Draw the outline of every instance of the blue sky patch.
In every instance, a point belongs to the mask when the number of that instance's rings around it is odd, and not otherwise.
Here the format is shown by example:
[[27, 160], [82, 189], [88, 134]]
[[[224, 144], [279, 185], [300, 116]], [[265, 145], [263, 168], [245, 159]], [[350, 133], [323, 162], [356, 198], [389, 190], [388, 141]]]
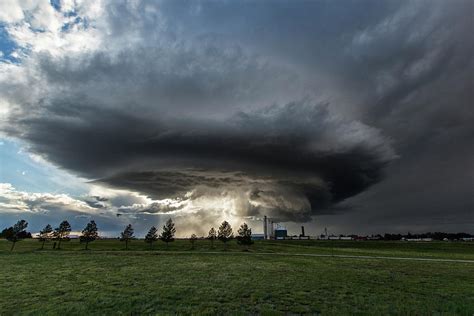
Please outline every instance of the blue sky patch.
[[17, 190], [29, 192], [50, 193], [66, 193], [74, 195], [80, 195], [86, 193], [86, 185], [78, 178], [60, 169], [49, 164], [35, 161], [20, 143], [13, 141], [0, 138], [0, 182], [12, 184]]

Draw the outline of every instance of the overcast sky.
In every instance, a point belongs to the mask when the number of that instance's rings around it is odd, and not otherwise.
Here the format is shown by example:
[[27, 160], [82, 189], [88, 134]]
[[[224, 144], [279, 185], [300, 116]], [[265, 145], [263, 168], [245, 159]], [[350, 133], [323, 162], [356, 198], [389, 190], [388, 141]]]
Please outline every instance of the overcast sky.
[[111, 1], [26, 1], [0, 1], [0, 229], [24, 218], [30, 222], [30, 230], [37, 231], [49, 222], [54, 226], [66, 218], [76, 232], [93, 218], [104, 234], [113, 236], [131, 222], [139, 234], [171, 217], [177, 222], [178, 235], [203, 234], [226, 219], [235, 227], [245, 221], [258, 233], [262, 232], [261, 218], [266, 215], [288, 227], [290, 234], [298, 234], [302, 224], [311, 235], [322, 233], [325, 226], [333, 234], [441, 231], [474, 233], [474, 38], [473, 0], [361, 1]]

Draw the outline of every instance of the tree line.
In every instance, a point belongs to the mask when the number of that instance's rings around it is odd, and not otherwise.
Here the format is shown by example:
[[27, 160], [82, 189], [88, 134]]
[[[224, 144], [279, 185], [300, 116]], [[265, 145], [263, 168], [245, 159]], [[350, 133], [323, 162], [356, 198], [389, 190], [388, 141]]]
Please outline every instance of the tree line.
[[[71, 226], [67, 220], [63, 220], [54, 230], [49, 223], [39, 232], [38, 239], [41, 244], [41, 249], [44, 249], [45, 243], [51, 241], [55, 241], [52, 249], [61, 249], [61, 243], [70, 239]], [[154, 243], [159, 240], [165, 242], [167, 247], [169, 243], [174, 241], [176, 231], [175, 224], [170, 217], [165, 223], [160, 234], [155, 226], [151, 227], [145, 236], [144, 241], [150, 245], [150, 249], [153, 249]], [[25, 232], [29, 224], [24, 220], [20, 220], [14, 225], [1, 231], [0, 237], [4, 238], [12, 243], [10, 251], [12, 252], [17, 242], [27, 238], [32, 238], [31, 233]], [[227, 248], [227, 243], [234, 238], [233, 230], [231, 226], [227, 221], [223, 221], [217, 231], [212, 227], [209, 232], [207, 237], [211, 242], [212, 248], [214, 248], [214, 241], [217, 240], [223, 242], [225, 251]], [[82, 231], [79, 239], [87, 251], [89, 244], [99, 238], [98, 229], [97, 225], [94, 220], [91, 220]], [[238, 234], [236, 237], [238, 244], [243, 245], [247, 251], [249, 246], [253, 244], [251, 227], [250, 229], [246, 223], [243, 223], [238, 230]], [[125, 249], [128, 250], [129, 243], [135, 239], [134, 230], [131, 224], [128, 224], [120, 234], [119, 240], [125, 243]], [[194, 250], [195, 243], [198, 239], [196, 234], [192, 234], [189, 239]]]

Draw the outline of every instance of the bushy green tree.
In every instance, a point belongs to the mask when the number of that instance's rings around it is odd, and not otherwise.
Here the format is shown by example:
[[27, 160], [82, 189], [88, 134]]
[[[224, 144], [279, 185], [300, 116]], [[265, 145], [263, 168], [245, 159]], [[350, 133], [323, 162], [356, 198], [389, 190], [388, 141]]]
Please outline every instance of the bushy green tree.
[[41, 249], [44, 249], [44, 246], [45, 242], [50, 240], [53, 236], [52, 237], [53, 230], [50, 224], [48, 224], [43, 228], [44, 229], [40, 231], [38, 239], [42, 244]]
[[252, 236], [252, 232], [251, 230], [246, 223], [243, 223], [240, 227], [238, 231], [238, 233], [237, 240], [238, 244], [243, 245], [245, 248], [245, 250], [248, 250], [248, 246], [252, 245], [254, 243], [251, 237]]
[[209, 232], [207, 237], [211, 242], [212, 248], [214, 248], [214, 241], [216, 240], [217, 236], [216, 230], [212, 227]]
[[145, 242], [150, 244], [150, 248], [153, 249], [153, 243], [158, 240], [158, 235], [157, 230], [155, 226], [152, 226], [148, 232], [145, 237]]
[[128, 244], [134, 237], [134, 230], [131, 224], [130, 224], [126, 226], [124, 230], [121, 234], [120, 241], [124, 241], [126, 246], [126, 248], [124, 249], [128, 250]]
[[26, 232], [25, 231], [28, 225], [28, 223], [24, 220], [19, 220], [15, 225], [10, 228], [12, 229], [8, 229], [6, 235], [6, 239], [11, 242], [12, 242], [11, 250], [12, 252], [16, 243], [16, 242], [21, 241]]
[[189, 239], [191, 243], [192, 247], [193, 251], [194, 249], [195, 243], [197, 239], [197, 238], [196, 234], [192, 234], [190, 237], [190, 239]]
[[233, 231], [230, 225], [227, 221], [223, 221], [218, 230], [218, 233], [217, 238], [224, 243], [224, 246], [226, 250], [227, 248], [227, 242], [233, 238]]
[[56, 248], [60, 249], [61, 243], [64, 240], [69, 240], [69, 235], [71, 231], [71, 226], [66, 219], [60, 223], [59, 227], [56, 228], [53, 234], [54, 239], [58, 240], [58, 247]]
[[174, 236], [176, 232], [175, 225], [172, 220], [171, 218], [167, 220], [167, 221], [163, 227], [163, 230], [160, 236], [160, 240], [161, 240], [166, 243], [167, 247], [169, 242], [173, 242], [174, 240]]
[[87, 251], [88, 247], [88, 243], [95, 241], [98, 237], [98, 229], [96, 224], [94, 220], [91, 220], [86, 226], [82, 232], [82, 234], [80, 237], [80, 241], [81, 243], [85, 243], [85, 248]]

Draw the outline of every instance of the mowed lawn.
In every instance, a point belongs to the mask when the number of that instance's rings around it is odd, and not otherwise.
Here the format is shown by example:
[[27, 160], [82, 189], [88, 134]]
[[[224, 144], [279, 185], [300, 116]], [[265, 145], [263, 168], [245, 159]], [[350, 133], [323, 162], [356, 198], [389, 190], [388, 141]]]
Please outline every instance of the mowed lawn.
[[[0, 240], [0, 289], [0, 315], [23, 314], [43, 315], [48, 314], [169, 314], [173, 313], [222, 314], [315, 314], [319, 313], [332, 315], [361, 314], [472, 315], [474, 311], [474, 263], [320, 257], [294, 256], [298, 253], [350, 253], [390, 255], [390, 250], [404, 257], [415, 256], [415, 247], [419, 248], [420, 257], [473, 259], [473, 245], [468, 243], [427, 243], [419, 244], [372, 242], [319, 242], [315, 241], [257, 242], [247, 254], [233, 242], [225, 253], [218, 242], [214, 250], [207, 241], [197, 241], [195, 250], [190, 250], [190, 241], [175, 241], [168, 249], [161, 243], [157, 243], [157, 249], [166, 251], [150, 251], [142, 240], [132, 241], [130, 251], [123, 251], [124, 244], [114, 240], [102, 240], [90, 244], [91, 251], [81, 250], [82, 246], [76, 241], [65, 242], [62, 251], [51, 250], [51, 242], [44, 251], [35, 250], [41, 245], [37, 240], [22, 241], [13, 252], [8, 251], [8, 242]], [[268, 255], [269, 251], [288, 255]], [[219, 253], [204, 253], [210, 249]]]
[[[335, 241], [313, 240], [297, 240], [269, 241], [256, 241], [248, 250], [253, 253], [288, 253], [311, 254], [369, 256], [406, 257], [474, 260], [474, 242], [417, 242], [387, 241]], [[224, 243], [215, 240], [213, 247], [210, 241], [198, 239], [195, 243], [193, 251], [189, 240], [177, 240], [167, 245], [160, 241], [155, 242], [153, 247], [154, 251], [190, 251], [199, 252], [224, 250]], [[125, 251], [125, 243], [115, 239], [104, 239], [95, 241], [89, 244], [90, 251]], [[41, 247], [41, 243], [37, 240], [24, 240], [16, 244], [14, 252], [25, 252], [38, 251]], [[84, 249], [84, 245], [79, 243], [77, 239], [61, 243], [61, 251], [80, 251]], [[130, 241], [128, 251], [150, 251], [150, 246], [141, 239]], [[226, 252], [242, 252], [243, 248], [233, 240], [227, 244]], [[0, 238], [0, 253], [9, 252], [11, 245], [8, 241]], [[52, 251], [53, 241], [45, 244], [44, 251]]]

